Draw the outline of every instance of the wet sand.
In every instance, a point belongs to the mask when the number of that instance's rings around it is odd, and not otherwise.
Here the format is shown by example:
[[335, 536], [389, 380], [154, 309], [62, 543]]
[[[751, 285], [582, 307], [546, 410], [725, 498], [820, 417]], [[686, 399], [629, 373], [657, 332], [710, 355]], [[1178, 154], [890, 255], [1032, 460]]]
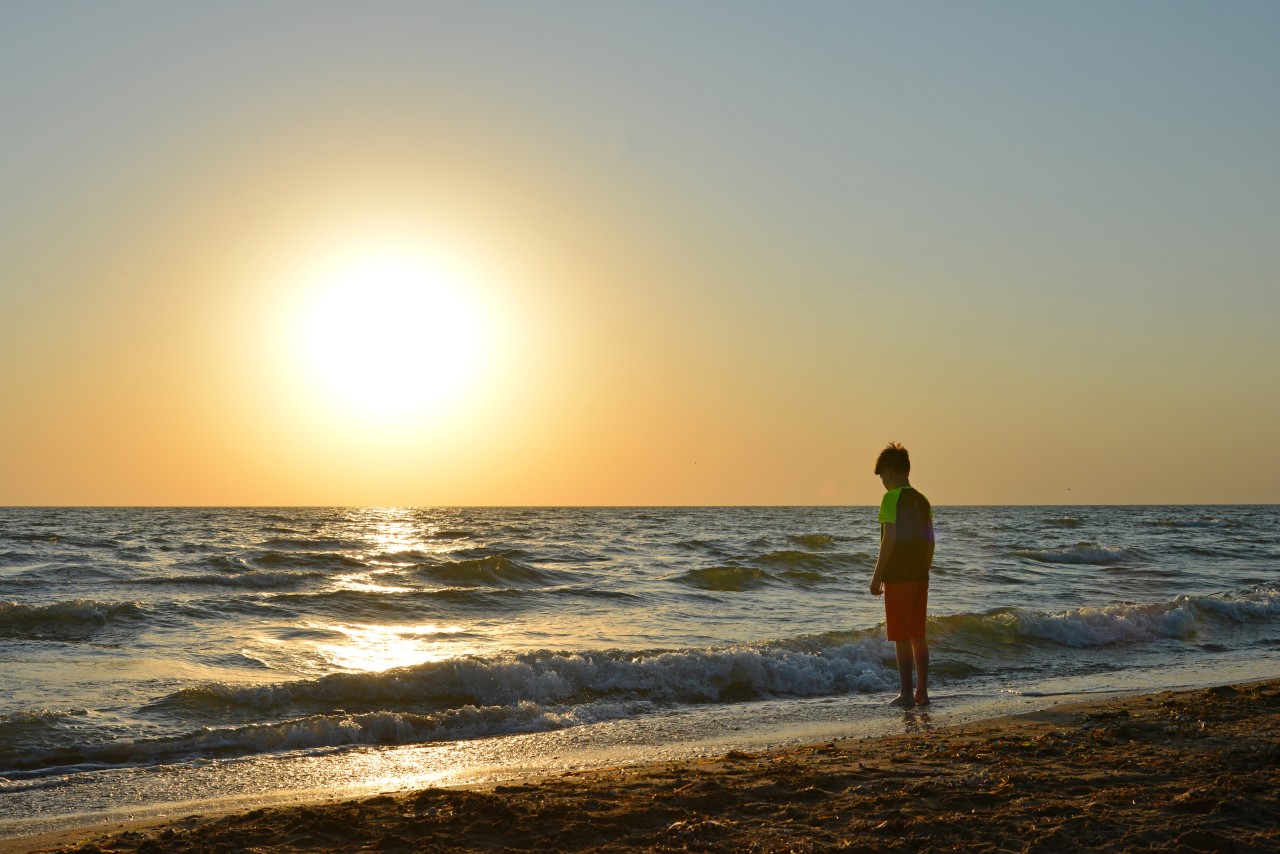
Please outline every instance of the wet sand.
[[855, 738], [764, 753], [734, 752], [712, 759], [587, 771], [484, 789], [438, 789], [338, 803], [259, 809], [244, 814], [190, 818], [149, 827], [80, 829], [32, 839], [0, 841], [0, 852], [43, 850], [90, 852], [280, 851], [895, 851], [1069, 851], [1280, 852], [1280, 680], [1175, 693], [1171, 692], [1082, 704], [948, 728], [933, 728], [927, 711], [884, 711], [903, 718], [905, 734], [876, 739]]

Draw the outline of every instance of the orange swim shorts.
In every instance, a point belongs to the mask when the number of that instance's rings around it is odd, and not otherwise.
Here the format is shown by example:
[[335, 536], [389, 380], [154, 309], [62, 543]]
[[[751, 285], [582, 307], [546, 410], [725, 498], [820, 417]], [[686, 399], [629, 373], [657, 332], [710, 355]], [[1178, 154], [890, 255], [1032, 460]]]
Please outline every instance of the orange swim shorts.
[[904, 641], [924, 638], [928, 592], [928, 580], [916, 582], [883, 583], [887, 636], [889, 641]]

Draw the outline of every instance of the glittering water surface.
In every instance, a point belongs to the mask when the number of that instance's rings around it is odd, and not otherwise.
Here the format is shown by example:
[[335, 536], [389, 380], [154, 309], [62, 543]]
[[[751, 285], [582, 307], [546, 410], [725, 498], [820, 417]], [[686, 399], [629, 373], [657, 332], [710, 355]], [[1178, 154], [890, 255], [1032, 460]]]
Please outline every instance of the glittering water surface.
[[[556, 751], [646, 751], [684, 742], [739, 743], [817, 721], [859, 732], [897, 684], [879, 601], [866, 593], [879, 538], [874, 508], [88, 509], [7, 508], [0, 515], [0, 831], [11, 836], [42, 817], [202, 796], [330, 789], [339, 785], [420, 784]], [[939, 543], [929, 602], [936, 708], [983, 698], [1165, 686], [1280, 673], [1280, 508], [1272, 506], [935, 508]]]

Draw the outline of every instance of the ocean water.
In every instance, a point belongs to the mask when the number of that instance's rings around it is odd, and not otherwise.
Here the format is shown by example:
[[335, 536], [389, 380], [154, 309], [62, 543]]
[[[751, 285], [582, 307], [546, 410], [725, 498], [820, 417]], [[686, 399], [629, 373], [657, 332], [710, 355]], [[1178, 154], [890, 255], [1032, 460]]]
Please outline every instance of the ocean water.
[[966, 713], [1014, 711], [1075, 694], [1169, 688], [1280, 675], [1280, 506], [936, 507], [938, 549], [929, 596], [933, 707], [922, 713], [887, 709], [897, 684], [880, 601], [866, 591], [879, 544], [874, 508], [53, 509], [0, 507], [0, 836], [20, 835], [74, 822], [278, 800], [488, 779], [818, 737], [857, 736], [949, 722]]

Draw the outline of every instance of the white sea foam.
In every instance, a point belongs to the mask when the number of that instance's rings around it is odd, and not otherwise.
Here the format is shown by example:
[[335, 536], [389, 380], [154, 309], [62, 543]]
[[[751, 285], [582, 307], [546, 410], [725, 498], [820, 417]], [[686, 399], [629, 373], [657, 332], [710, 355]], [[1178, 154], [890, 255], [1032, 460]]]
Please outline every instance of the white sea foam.
[[157, 703], [156, 707], [197, 708], [225, 706], [260, 710], [317, 707], [512, 705], [530, 701], [540, 706], [608, 698], [667, 703], [711, 702], [737, 696], [787, 695], [810, 696], [852, 691], [882, 690], [886, 685], [884, 641], [867, 639], [811, 653], [773, 645], [746, 645], [720, 649], [670, 651], [641, 654], [613, 651], [570, 653], [541, 652], [485, 658], [467, 658], [372, 673], [333, 674], [319, 679], [251, 686], [216, 682], [185, 689]]
[[1015, 608], [999, 609], [984, 615], [964, 614], [930, 619], [935, 636], [946, 639], [950, 648], [960, 651], [979, 650], [987, 639], [995, 638], [1009, 654], [1018, 651], [1017, 643], [1024, 640], [1047, 641], [1076, 648], [1097, 647], [1120, 643], [1138, 643], [1164, 639], [1190, 639], [1214, 626], [1273, 620], [1280, 616], [1280, 590], [1265, 588], [1233, 595], [1179, 596], [1171, 601], [1141, 604], [1123, 604], [1049, 612]]
[[1088, 542], [1080, 542], [1068, 548], [1062, 549], [1017, 549], [1012, 552], [1015, 556], [1046, 563], [1098, 565], [1105, 566], [1142, 562], [1145, 556], [1137, 550], [1103, 546]]
[[763, 696], [817, 696], [886, 689], [893, 678], [885, 663], [888, 650], [883, 641], [864, 639], [811, 652], [769, 646], [663, 652], [649, 655], [549, 653], [413, 667], [376, 674], [352, 674], [309, 681], [260, 686], [211, 684], [179, 693], [183, 700], [259, 709], [313, 705], [327, 708], [376, 701], [404, 706], [432, 699], [448, 705], [433, 711], [416, 712], [381, 709], [357, 713], [320, 713], [282, 721], [237, 727], [210, 727], [179, 737], [120, 741], [0, 754], [10, 779], [69, 766], [139, 764], [199, 755], [226, 755], [362, 744], [408, 744], [554, 729], [637, 715], [661, 705], [698, 703]]
[[471, 705], [430, 714], [383, 711], [354, 714], [321, 714], [276, 722], [234, 727], [208, 727], [176, 737], [116, 741], [104, 744], [75, 744], [58, 748], [0, 755], [0, 775], [12, 781], [73, 769], [81, 769], [169, 762], [205, 756], [220, 757], [358, 745], [397, 745], [457, 740], [551, 730], [629, 717], [651, 709], [649, 703], [621, 703], [602, 701], [578, 706], [544, 707], [528, 701], [510, 705], [480, 707]]
[[1197, 624], [1196, 612], [1187, 602], [1182, 604], [1122, 605], [1080, 609], [1054, 614], [1041, 614], [1019, 611], [1010, 616], [1022, 636], [1050, 640], [1070, 647], [1089, 647], [1166, 638], [1187, 638], [1195, 635]]
[[1180, 596], [1170, 602], [1146, 604], [1119, 604], [1095, 608], [1083, 608], [1054, 613], [1040, 613], [1017, 609], [995, 618], [1015, 627], [1021, 636], [1052, 641], [1074, 647], [1089, 647], [1172, 638], [1187, 639], [1194, 637], [1206, 627], [1206, 618], [1238, 623], [1272, 620], [1280, 615], [1280, 590], [1261, 589], [1236, 596]]
[[1280, 617], [1280, 589], [1270, 588], [1260, 588], [1242, 596], [1234, 597], [1215, 596], [1199, 597], [1190, 600], [1197, 609], [1237, 622], [1269, 621]]

